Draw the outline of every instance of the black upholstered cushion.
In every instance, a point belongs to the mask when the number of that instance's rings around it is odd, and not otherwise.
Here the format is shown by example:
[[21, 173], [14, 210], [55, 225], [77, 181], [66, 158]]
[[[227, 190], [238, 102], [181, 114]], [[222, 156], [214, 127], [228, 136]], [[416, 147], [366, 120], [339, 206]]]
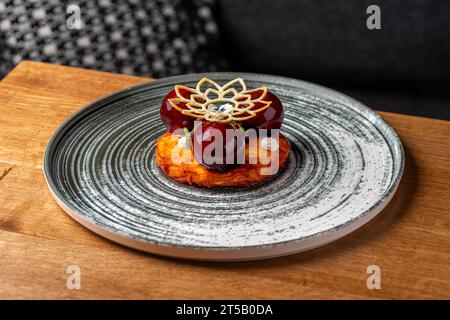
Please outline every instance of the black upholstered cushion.
[[[450, 115], [450, 0], [333, 0], [276, 0], [218, 0], [219, 28], [223, 35], [223, 49], [235, 70], [285, 75], [326, 85], [344, 91], [376, 109], [449, 119]], [[373, 3], [381, 8], [381, 30], [369, 30], [366, 25], [367, 7]]]
[[[443, 0], [399, 0], [395, 1], [339, 0], [330, 1], [322, 0], [311, 1], [307, 0], [219, 0], [220, 26], [231, 48], [229, 57], [237, 68], [290, 75], [308, 79], [321, 80], [325, 79], [330, 82], [365, 83], [391, 82], [404, 81], [408, 82], [433, 83], [450, 79], [450, 2]], [[371, 4], [377, 4], [381, 10], [381, 30], [370, 30], [366, 27], [367, 7]]]

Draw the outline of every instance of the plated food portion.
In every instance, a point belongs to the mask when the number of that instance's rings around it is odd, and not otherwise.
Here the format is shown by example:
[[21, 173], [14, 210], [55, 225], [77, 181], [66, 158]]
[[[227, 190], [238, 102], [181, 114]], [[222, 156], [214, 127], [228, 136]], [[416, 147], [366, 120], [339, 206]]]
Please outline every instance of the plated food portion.
[[[189, 259], [225, 261], [261, 259], [290, 254], [318, 247], [340, 238], [362, 226], [379, 213], [394, 195], [403, 171], [404, 155], [400, 140], [393, 129], [374, 111], [347, 96], [317, 85], [283, 77], [244, 73], [192, 74], [157, 80], [118, 92], [90, 104], [69, 118], [54, 134], [47, 147], [44, 159], [45, 176], [54, 197], [67, 213], [92, 231], [121, 244], [156, 254]], [[195, 160], [189, 143], [196, 141], [195, 120], [202, 122], [201, 132], [216, 133], [216, 125], [232, 126], [232, 133], [245, 131], [259, 150], [265, 151], [272, 140], [250, 134], [258, 122], [261, 127], [280, 128], [289, 141], [278, 133], [278, 162], [283, 169], [274, 176], [261, 174], [256, 164], [208, 163], [193, 162], [190, 167], [168, 151], [184, 152]], [[215, 91], [233, 100], [230, 104], [259, 99], [252, 108], [245, 105], [233, 109], [231, 116], [238, 123], [226, 122], [229, 116], [206, 112], [203, 107], [213, 104]], [[160, 103], [175, 87], [179, 90], [171, 93], [176, 107], [191, 112], [194, 116], [183, 114], [166, 99], [162, 112], [167, 128], [161, 123]], [[204, 76], [216, 81], [221, 90], [206, 80], [200, 87], [201, 97], [197, 96], [197, 86]], [[266, 89], [253, 90], [264, 86], [276, 93], [284, 106], [277, 108], [277, 102]], [[239, 186], [273, 177], [254, 186]], [[244, 78], [249, 89], [243, 87], [237, 77]], [[251, 140], [247, 139], [245, 146], [251, 150]], [[245, 96], [239, 98], [230, 87]], [[189, 183], [212, 187], [191, 187]], [[204, 120], [218, 115], [216, 121]], [[233, 185], [226, 188], [217, 188], [218, 185]], [[164, 117], [172, 111], [176, 116]], [[207, 139], [206, 154], [210, 150]]]
[[244, 186], [260, 182], [275, 175], [285, 164], [290, 152], [290, 143], [279, 131], [282, 125], [284, 112], [281, 100], [264, 86], [249, 90], [244, 80], [238, 77], [222, 86], [212, 80], [203, 77], [194, 88], [178, 85], [164, 97], [160, 110], [161, 118], [168, 131], [156, 142], [156, 161], [165, 174], [179, 182], [207, 187], [228, 186]]

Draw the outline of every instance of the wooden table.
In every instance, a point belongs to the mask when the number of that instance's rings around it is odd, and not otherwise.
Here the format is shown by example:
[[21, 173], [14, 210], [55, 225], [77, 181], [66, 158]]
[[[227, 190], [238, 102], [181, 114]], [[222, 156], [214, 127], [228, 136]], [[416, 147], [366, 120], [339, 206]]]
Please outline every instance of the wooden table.
[[[386, 113], [381, 114], [395, 129], [400, 136], [406, 150], [406, 168], [399, 190], [390, 205], [370, 223], [348, 236], [334, 243], [306, 253], [264, 261], [239, 263], [206, 263], [183, 261], [155, 256], [135, 251], [110, 242], [85, 229], [64, 213], [52, 198], [44, 180], [42, 165], [43, 154], [47, 141], [64, 119], [91, 101], [112, 92], [150, 79], [24, 61], [0, 82], [0, 298], [252, 298], [256, 299], [365, 298], [450, 298], [450, 122]], [[366, 285], [368, 265], [378, 265], [381, 270], [381, 289], [369, 290]], [[67, 268], [72, 265], [80, 266], [81, 273], [81, 289], [68, 290], [67, 285]]]

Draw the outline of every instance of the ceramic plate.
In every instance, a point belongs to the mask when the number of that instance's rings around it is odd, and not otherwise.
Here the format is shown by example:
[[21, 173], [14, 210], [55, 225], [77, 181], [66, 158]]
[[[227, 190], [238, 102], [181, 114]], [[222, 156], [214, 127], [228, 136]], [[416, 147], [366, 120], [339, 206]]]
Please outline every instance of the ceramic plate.
[[[69, 215], [86, 227], [109, 239], [130, 247], [162, 255], [191, 259], [212, 260], [246, 260], [268, 258], [304, 251], [333, 241], [355, 230], [377, 215], [392, 197], [399, 183], [404, 165], [404, 157], [401, 143], [395, 132], [377, 113], [349, 97], [324, 87], [293, 79], [265, 75], [234, 73], [211, 73], [179, 76], [150, 82], [115, 93], [90, 104], [66, 120], [49, 141], [45, 154], [44, 163], [45, 176], [53, 196]], [[155, 162], [155, 142], [165, 131], [159, 116], [159, 109], [162, 98], [177, 84], [192, 86], [204, 75], [222, 84], [238, 77], [244, 78], [249, 88], [265, 85], [280, 97], [285, 107], [285, 118], [281, 132], [291, 141], [292, 150], [285, 168], [269, 181], [255, 186], [244, 188], [208, 189], [180, 184], [165, 176]]]

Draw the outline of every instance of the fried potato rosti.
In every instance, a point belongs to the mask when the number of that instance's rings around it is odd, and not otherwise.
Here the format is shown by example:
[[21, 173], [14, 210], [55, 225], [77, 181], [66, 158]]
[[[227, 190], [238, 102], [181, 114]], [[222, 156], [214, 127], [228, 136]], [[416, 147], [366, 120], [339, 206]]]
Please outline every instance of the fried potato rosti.
[[[178, 139], [180, 136], [173, 135], [167, 131], [163, 136], [159, 138], [156, 144], [156, 161], [165, 174], [177, 181], [181, 183], [206, 187], [221, 187], [244, 186], [257, 183], [270, 178], [281, 170], [285, 164], [291, 148], [289, 142], [283, 135], [279, 134], [279, 139], [278, 158], [271, 159], [271, 151], [262, 150], [266, 156], [263, 162], [258, 155], [259, 153], [260, 143], [255, 144], [256, 148], [249, 148], [248, 143], [246, 146], [246, 160], [244, 164], [241, 164], [225, 172], [210, 170], [206, 168], [194, 160], [191, 150], [178, 147]], [[253, 157], [257, 162], [253, 164], [249, 163], [249, 159]], [[272, 161], [278, 161], [278, 165], [273, 165]], [[187, 161], [181, 161], [182, 156]], [[173, 157], [174, 154], [179, 157]]]

